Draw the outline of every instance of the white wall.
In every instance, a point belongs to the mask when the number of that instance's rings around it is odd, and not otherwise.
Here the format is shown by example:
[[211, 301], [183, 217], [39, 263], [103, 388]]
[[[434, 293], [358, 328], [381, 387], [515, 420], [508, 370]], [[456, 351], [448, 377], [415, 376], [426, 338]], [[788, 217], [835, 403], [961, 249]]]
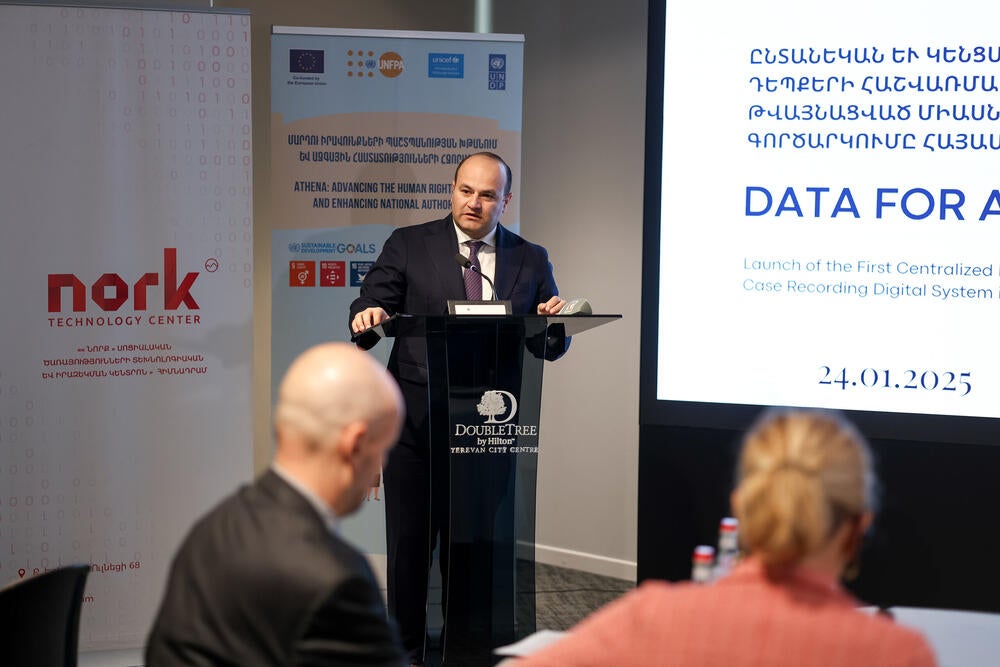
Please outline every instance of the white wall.
[[645, 0], [623, 0], [613, 3], [520, 0], [495, 4], [494, 32], [525, 33], [525, 79], [522, 151], [521, 232], [549, 249], [562, 295], [588, 297], [597, 313], [622, 313], [624, 319], [575, 337], [569, 355], [545, 368], [538, 485], [537, 552], [538, 560], [628, 579], [635, 579], [637, 496], [639, 338], [647, 8]]

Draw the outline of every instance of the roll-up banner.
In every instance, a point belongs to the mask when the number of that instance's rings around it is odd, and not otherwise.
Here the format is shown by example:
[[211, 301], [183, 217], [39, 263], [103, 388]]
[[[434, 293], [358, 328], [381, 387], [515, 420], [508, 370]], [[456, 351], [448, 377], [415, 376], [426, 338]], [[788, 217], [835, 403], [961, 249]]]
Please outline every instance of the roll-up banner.
[[[272, 297], [272, 393], [289, 363], [302, 349], [325, 340], [348, 340], [348, 308], [392, 229], [442, 218], [450, 213], [451, 185], [458, 162], [469, 154], [485, 150], [499, 153], [512, 166], [514, 196], [502, 223], [517, 230], [522, 102], [523, 35], [343, 30], [275, 26], [272, 36], [271, 103]], [[384, 554], [384, 516], [379, 488], [374, 486], [362, 511], [344, 523], [345, 534], [371, 554]], [[390, 345], [380, 344], [372, 352], [387, 358]]]
[[245, 12], [195, 12], [0, 5], [0, 225], [0, 587], [66, 564], [90, 563], [80, 631], [81, 650], [140, 647], [144, 642], [164, 586], [170, 558], [194, 519], [252, 474], [251, 384], [252, 286], [250, 63], [250, 18]]

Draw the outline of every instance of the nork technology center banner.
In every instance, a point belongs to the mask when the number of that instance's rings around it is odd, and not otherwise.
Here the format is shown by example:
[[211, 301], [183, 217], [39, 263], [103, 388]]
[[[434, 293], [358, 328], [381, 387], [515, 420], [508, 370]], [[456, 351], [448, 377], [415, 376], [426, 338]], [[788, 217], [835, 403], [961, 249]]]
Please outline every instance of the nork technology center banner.
[[4, 90], [0, 128], [0, 227], [0, 307], [0, 587], [73, 562], [90, 564], [80, 631], [80, 649], [134, 648], [143, 644], [162, 592], [170, 558], [194, 519], [252, 474], [251, 397], [251, 171], [249, 18], [246, 14], [0, 5], [0, 89]]

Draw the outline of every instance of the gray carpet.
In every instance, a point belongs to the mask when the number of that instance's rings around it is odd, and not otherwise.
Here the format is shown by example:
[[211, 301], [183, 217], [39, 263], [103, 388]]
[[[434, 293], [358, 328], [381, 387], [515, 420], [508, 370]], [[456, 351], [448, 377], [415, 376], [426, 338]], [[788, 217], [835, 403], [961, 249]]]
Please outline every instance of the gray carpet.
[[[522, 638], [537, 630], [568, 630], [588, 615], [635, 587], [632, 582], [539, 563], [533, 565], [518, 561], [518, 585], [520, 592], [517, 602], [516, 638]], [[442, 622], [440, 603], [440, 581], [432, 573], [428, 610], [430, 643], [426, 667], [440, 667], [440, 630]], [[459, 654], [465, 656], [455, 661], [453, 652], [449, 663], [466, 667], [488, 667], [499, 660], [488, 651], [479, 656], [477, 647], [473, 649], [458, 647]], [[534, 580], [534, 596], [528, 582]], [[472, 654], [465, 655], [464, 650], [474, 650]], [[534, 578], [529, 576], [533, 566]]]
[[[591, 613], [635, 587], [633, 582], [535, 562], [534, 567], [535, 596], [534, 627], [539, 630], [567, 630]], [[440, 608], [440, 580], [435, 566], [432, 570], [429, 592], [428, 621], [431, 628], [440, 628], [443, 621]], [[518, 601], [518, 618], [523, 619], [530, 618], [530, 593], [521, 595]], [[519, 565], [519, 587], [523, 579], [524, 573], [522, 561]], [[438, 631], [432, 630], [432, 636]]]
[[567, 630], [592, 612], [635, 587], [633, 582], [537, 563], [535, 567], [536, 589], [535, 593], [536, 607], [536, 624], [538, 629], [557, 630]]

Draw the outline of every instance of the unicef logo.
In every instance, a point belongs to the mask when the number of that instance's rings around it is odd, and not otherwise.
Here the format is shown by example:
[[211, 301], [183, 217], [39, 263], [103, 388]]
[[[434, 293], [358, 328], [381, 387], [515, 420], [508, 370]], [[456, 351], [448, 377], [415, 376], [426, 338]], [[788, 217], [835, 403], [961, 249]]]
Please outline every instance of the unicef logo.
[[509, 392], [501, 390], [491, 390], [484, 393], [477, 407], [478, 414], [486, 417], [486, 424], [502, 424], [511, 420], [516, 414], [518, 406], [516, 397]]

